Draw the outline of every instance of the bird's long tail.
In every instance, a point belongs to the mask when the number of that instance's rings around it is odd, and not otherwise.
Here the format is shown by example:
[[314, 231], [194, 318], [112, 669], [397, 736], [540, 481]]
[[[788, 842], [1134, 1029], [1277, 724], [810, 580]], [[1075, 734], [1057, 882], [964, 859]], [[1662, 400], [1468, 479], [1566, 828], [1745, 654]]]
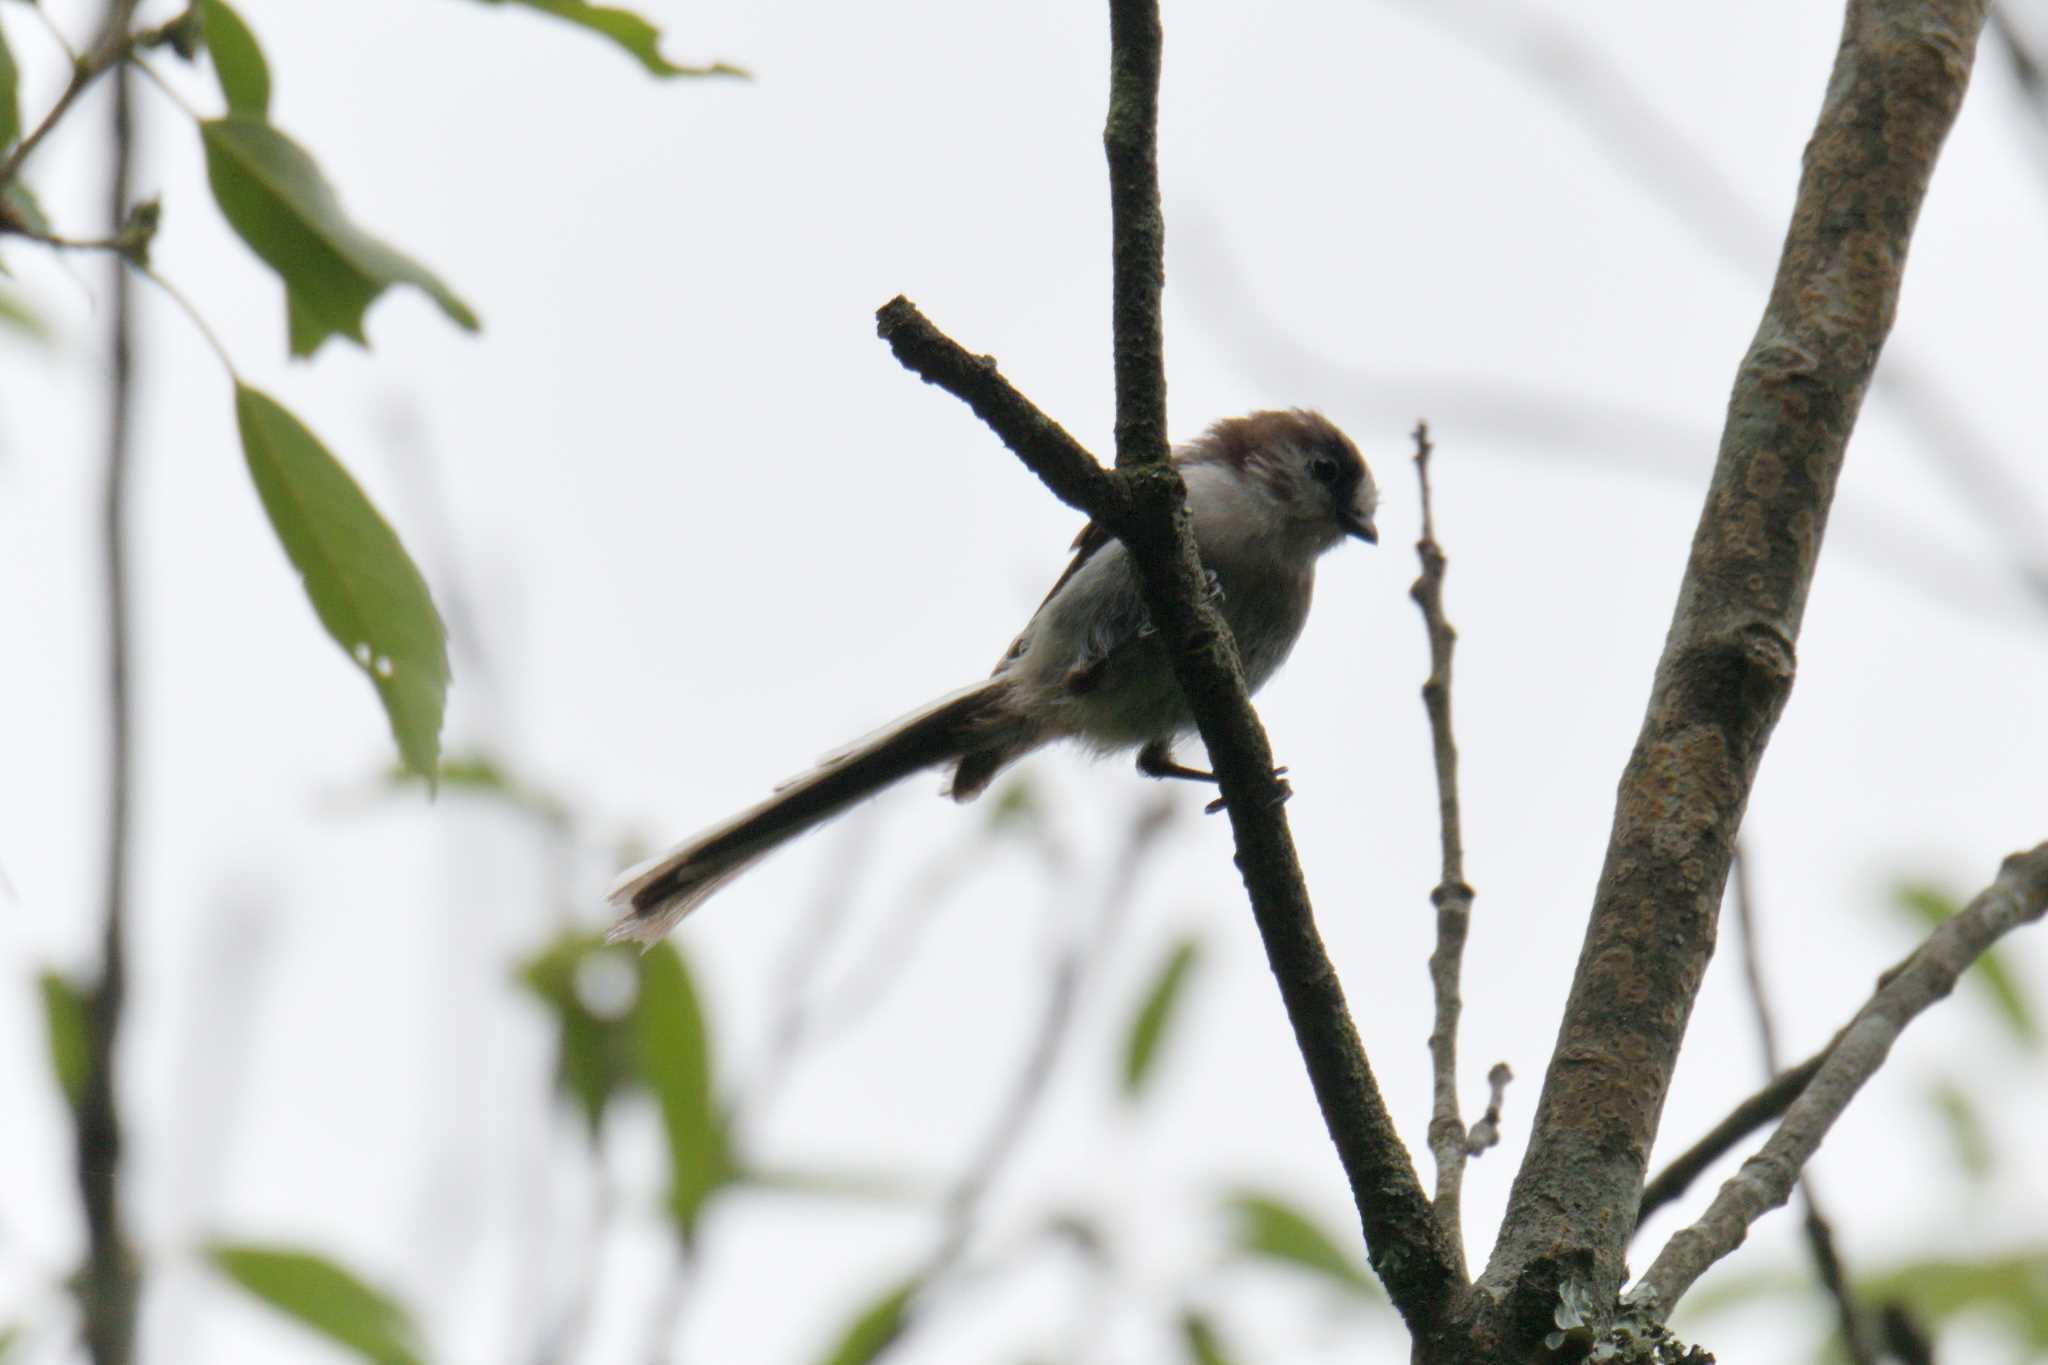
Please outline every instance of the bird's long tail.
[[623, 874], [607, 897], [621, 913], [606, 938], [653, 944], [716, 891], [778, 847], [902, 779], [983, 748], [1008, 730], [1004, 680], [993, 679], [943, 697], [819, 762], [812, 770], [779, 786], [771, 797]]

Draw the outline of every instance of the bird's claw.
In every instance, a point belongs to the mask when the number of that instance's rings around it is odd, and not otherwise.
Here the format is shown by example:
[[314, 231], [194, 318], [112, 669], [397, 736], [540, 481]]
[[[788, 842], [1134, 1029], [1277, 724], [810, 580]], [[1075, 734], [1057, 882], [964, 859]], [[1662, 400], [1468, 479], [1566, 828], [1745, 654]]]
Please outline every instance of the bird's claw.
[[[1269, 808], [1285, 804], [1293, 796], [1291, 785], [1285, 781], [1285, 776], [1289, 771], [1288, 766], [1282, 765], [1272, 769], [1272, 775], [1278, 787], [1278, 794], [1269, 804]], [[1221, 812], [1228, 804], [1226, 798], [1220, 796], [1205, 805], [1205, 814], [1213, 814]]]

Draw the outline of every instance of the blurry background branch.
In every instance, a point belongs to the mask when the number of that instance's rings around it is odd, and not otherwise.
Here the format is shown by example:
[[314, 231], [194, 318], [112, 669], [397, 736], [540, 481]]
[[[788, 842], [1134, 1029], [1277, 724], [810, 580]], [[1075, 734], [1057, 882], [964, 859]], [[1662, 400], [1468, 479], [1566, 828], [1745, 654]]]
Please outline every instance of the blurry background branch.
[[[1848, 1283], [1833, 1228], [1814, 1193], [1810, 1176], [1802, 1173], [1798, 1183], [1805, 1206], [1804, 1231], [1820, 1281], [1836, 1306], [1845, 1351], [1853, 1365], [1877, 1365], [1878, 1360], [1866, 1316]], [[1766, 1078], [1780, 1075], [1782, 1068], [1776, 1020], [1765, 981], [1750, 853], [1739, 844], [1731, 865], [1731, 890], [1737, 917], [1743, 975], [1757, 1025], [1760, 1058]]]

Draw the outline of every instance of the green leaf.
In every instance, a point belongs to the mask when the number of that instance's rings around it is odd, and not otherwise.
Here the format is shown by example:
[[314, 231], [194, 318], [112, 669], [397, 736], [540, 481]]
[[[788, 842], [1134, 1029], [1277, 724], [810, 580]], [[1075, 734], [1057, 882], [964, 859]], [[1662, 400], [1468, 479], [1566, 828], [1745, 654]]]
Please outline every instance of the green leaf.
[[490, 4], [516, 4], [554, 16], [602, 35], [630, 54], [652, 75], [662, 78], [689, 76], [748, 76], [744, 69], [720, 62], [701, 67], [682, 66], [671, 63], [660, 52], [660, 31], [639, 15], [623, 9], [594, 5], [578, 0], [483, 0]]
[[52, 1072], [67, 1101], [75, 1108], [80, 1102], [90, 1065], [90, 1036], [89, 1004], [85, 993], [55, 971], [44, 971], [39, 977]]
[[18, 89], [19, 72], [7, 43], [4, 28], [0, 28], [0, 149], [6, 149], [19, 138], [21, 131]]
[[208, 50], [211, 55], [217, 79], [230, 112], [260, 119], [267, 118], [271, 88], [269, 66], [253, 33], [235, 10], [222, 0], [199, 0]]
[[1380, 1293], [1369, 1271], [1334, 1240], [1314, 1219], [1279, 1197], [1255, 1191], [1240, 1191], [1226, 1197], [1225, 1206], [1233, 1221], [1232, 1241], [1241, 1254], [1277, 1261], [1310, 1272], [1350, 1295], [1378, 1300]]
[[865, 1365], [875, 1359], [903, 1330], [909, 1302], [921, 1286], [921, 1278], [912, 1278], [886, 1291], [866, 1307], [848, 1324], [829, 1353], [823, 1357], [824, 1365]]
[[[1980, 983], [1994, 1009], [2019, 1042], [2031, 1049], [2038, 1048], [2043, 1040], [2041, 1029], [2020, 983], [2001, 951], [1995, 947], [1983, 953], [1965, 975]], [[1960, 902], [1937, 887], [1925, 883], [1905, 882], [1894, 888], [1893, 905], [1924, 929], [1933, 929], [1961, 909]]]
[[402, 759], [413, 771], [431, 775], [436, 769], [449, 673], [445, 631], [425, 582], [395, 534], [345, 469], [292, 414], [262, 392], [237, 384], [236, 414], [247, 465], [265, 510], [291, 562], [298, 571], [321, 624], [373, 684], [383, 704]]
[[0, 207], [4, 207], [7, 216], [31, 232], [48, 235], [51, 231], [51, 226], [32, 190], [18, 179], [0, 188]]
[[[499, 800], [552, 825], [566, 825], [572, 817], [567, 803], [544, 790], [513, 776], [497, 761], [487, 755], [472, 754], [442, 758], [435, 776], [440, 790]], [[401, 765], [387, 775], [391, 785], [410, 787], [425, 779]]]
[[1231, 1365], [1232, 1358], [1223, 1348], [1212, 1321], [1204, 1314], [1196, 1310], [1186, 1310], [1181, 1316], [1179, 1325], [1182, 1342], [1187, 1352], [1188, 1359], [1196, 1365]]
[[1923, 1321], [1933, 1327], [1964, 1314], [1998, 1318], [2033, 1352], [2048, 1351], [2048, 1247], [2037, 1247], [1979, 1260], [1924, 1260], [1894, 1266], [1880, 1276], [1858, 1278], [1858, 1297], [1872, 1304], [1896, 1299], [1910, 1306]]
[[1995, 1172], [1996, 1155], [1987, 1126], [1969, 1094], [1952, 1081], [1942, 1080], [1930, 1089], [1929, 1098], [1943, 1121], [1957, 1164], [1970, 1179], [1981, 1183]]
[[41, 318], [17, 297], [10, 293], [0, 293], [0, 326], [34, 338], [45, 338], [48, 334], [47, 327]]
[[1125, 1040], [1122, 1090], [1126, 1100], [1139, 1098], [1152, 1072], [1168, 1026], [1173, 1022], [1185, 991], [1187, 979], [1199, 956], [1200, 944], [1190, 936], [1179, 941], [1163, 961], [1130, 1024]]
[[697, 1221], [708, 1198], [736, 1176], [725, 1124], [714, 1099], [708, 1031], [698, 998], [682, 955], [671, 942], [663, 941], [640, 957], [639, 993], [636, 1006], [642, 1079], [659, 1102], [670, 1155], [670, 1212], [686, 1245], [694, 1241]]
[[638, 1074], [639, 1031], [632, 1013], [639, 973], [629, 950], [605, 945], [601, 935], [570, 930], [518, 968], [516, 980], [548, 1008], [558, 1027], [556, 1078], [559, 1091], [577, 1107], [594, 1141], [611, 1100], [635, 1084]]
[[211, 187], [224, 215], [250, 248], [282, 277], [286, 290], [291, 352], [297, 356], [311, 355], [329, 336], [340, 334], [366, 346], [362, 320], [369, 305], [389, 286], [407, 283], [427, 293], [454, 322], [471, 331], [480, 325], [472, 311], [431, 272], [355, 226], [344, 213], [337, 196], [309, 155], [290, 139], [258, 117], [233, 112], [225, 117], [199, 123]]
[[205, 1248], [206, 1257], [223, 1273], [253, 1295], [313, 1331], [377, 1365], [419, 1365], [418, 1335], [402, 1306], [324, 1257], [284, 1248], [212, 1243]]

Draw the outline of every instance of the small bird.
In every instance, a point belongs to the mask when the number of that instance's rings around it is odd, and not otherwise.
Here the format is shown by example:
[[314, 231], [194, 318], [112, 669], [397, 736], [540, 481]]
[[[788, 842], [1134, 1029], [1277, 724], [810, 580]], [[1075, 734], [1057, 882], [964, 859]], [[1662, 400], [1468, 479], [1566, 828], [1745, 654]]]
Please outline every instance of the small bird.
[[[1075, 739], [1101, 755], [1137, 747], [1137, 768], [1150, 777], [1212, 781], [1214, 775], [1176, 763], [1171, 745], [1193, 729], [1193, 720], [1147, 612], [1125, 547], [1092, 521], [1074, 540], [1072, 560], [987, 680], [948, 694], [820, 761], [812, 770], [781, 785], [769, 798], [623, 874], [607, 897], [621, 913], [607, 938], [653, 944], [720, 888], [778, 847], [902, 779], [925, 769], [952, 765], [945, 793], [961, 803], [979, 795], [1005, 766], [1055, 739]], [[1317, 412], [1294, 408], [1223, 420], [1171, 454], [1184, 481], [1193, 535], [1221, 611], [1234, 634], [1249, 687], [1255, 692], [1279, 668], [1298, 638], [1310, 609], [1315, 561], [1348, 535], [1376, 544], [1377, 486], [1354, 444]]]

